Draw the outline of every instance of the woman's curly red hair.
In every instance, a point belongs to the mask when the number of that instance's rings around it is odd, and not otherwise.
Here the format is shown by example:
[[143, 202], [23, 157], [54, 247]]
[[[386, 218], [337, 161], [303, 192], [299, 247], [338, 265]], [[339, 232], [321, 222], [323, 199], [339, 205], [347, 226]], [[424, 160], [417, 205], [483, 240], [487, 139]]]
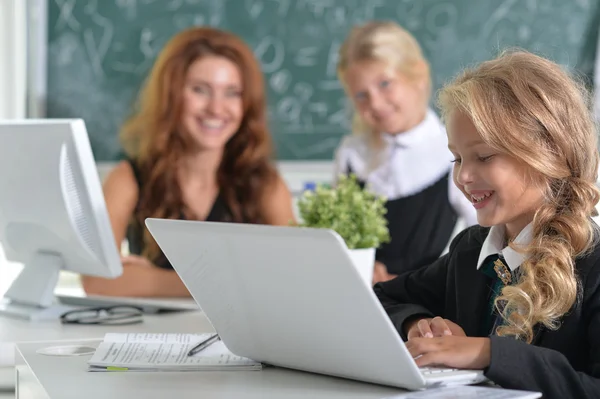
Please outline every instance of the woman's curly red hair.
[[[192, 137], [181, 132], [180, 123], [183, 106], [183, 89], [188, 69], [193, 62], [204, 56], [218, 56], [226, 58], [238, 66], [242, 76], [243, 86], [242, 98], [244, 115], [238, 132], [229, 140], [225, 147], [217, 178], [220, 194], [231, 211], [233, 222], [262, 223], [264, 219], [262, 204], [266, 190], [274, 184], [277, 174], [272, 162], [272, 143], [267, 124], [266, 99], [263, 77], [260, 66], [249, 47], [234, 34], [214, 28], [196, 27], [181, 32], [172, 38], [159, 55], [141, 92], [134, 113], [122, 127], [121, 140], [127, 155], [136, 162], [143, 183], [135, 216], [142, 227], [147, 217], [179, 219], [185, 206], [181, 188], [177, 179], [180, 161], [193, 146]], [[159, 254], [159, 249], [148, 231], [144, 228], [144, 254], [152, 259]]]

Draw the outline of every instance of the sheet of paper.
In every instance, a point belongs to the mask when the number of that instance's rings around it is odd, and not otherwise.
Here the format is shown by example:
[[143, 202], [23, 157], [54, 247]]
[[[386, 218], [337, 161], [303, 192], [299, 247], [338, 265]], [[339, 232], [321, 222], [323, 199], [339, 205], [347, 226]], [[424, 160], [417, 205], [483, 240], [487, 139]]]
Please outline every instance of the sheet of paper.
[[126, 342], [149, 343], [183, 344], [192, 344], [194, 345], [213, 335], [212, 333], [198, 334], [168, 333], [107, 333], [104, 338], [104, 342]]
[[232, 354], [220, 340], [194, 356], [187, 356], [188, 351], [194, 346], [196, 342], [188, 344], [168, 343], [113, 342], [104, 342], [99, 345], [89, 364], [99, 366], [131, 367], [177, 368], [185, 369], [189, 368], [196, 369], [201, 369], [205, 367], [211, 367], [249, 366], [259, 364], [252, 360]]

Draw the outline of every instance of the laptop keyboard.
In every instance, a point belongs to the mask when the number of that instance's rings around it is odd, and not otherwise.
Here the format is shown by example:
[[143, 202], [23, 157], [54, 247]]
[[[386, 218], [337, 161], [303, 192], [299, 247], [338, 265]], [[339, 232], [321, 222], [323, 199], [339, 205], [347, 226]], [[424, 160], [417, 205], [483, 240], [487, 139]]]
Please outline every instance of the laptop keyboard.
[[453, 368], [448, 368], [428, 367], [421, 367], [420, 370], [422, 374], [427, 376], [428, 375], [444, 373], [451, 372], [459, 371], [459, 369]]
[[506, 390], [488, 387], [460, 386], [451, 387], [431, 389], [404, 394], [387, 398], [385, 399], [426, 399], [454, 399], [458, 398], [462, 399], [475, 398], [479, 399], [483, 398], [488, 399], [516, 399], [520, 398], [525, 399], [538, 398], [542, 396], [533, 392], [518, 391], [512, 390]]

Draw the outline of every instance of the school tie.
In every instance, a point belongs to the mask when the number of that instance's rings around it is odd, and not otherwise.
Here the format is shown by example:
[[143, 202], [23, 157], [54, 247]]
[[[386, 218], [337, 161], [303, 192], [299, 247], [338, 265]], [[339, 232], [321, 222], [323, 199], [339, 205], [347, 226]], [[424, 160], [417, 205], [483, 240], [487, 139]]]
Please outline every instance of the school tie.
[[495, 300], [500, 294], [503, 287], [512, 283], [514, 279], [514, 277], [506, 264], [498, 254], [488, 256], [479, 270], [492, 279], [490, 289], [490, 294], [488, 300], [487, 308], [483, 318], [482, 331], [482, 336], [494, 335], [496, 329], [502, 321], [502, 317], [498, 312], [494, 305]]

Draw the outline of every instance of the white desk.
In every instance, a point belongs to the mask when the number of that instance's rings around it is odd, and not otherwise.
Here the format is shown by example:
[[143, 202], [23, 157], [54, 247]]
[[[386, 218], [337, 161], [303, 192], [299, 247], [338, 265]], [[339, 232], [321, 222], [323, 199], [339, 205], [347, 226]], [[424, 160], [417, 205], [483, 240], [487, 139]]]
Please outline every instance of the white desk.
[[[120, 326], [113, 326], [99, 325], [95, 326], [73, 325], [62, 325], [59, 321], [34, 323], [23, 320], [0, 317], [0, 344], [3, 350], [11, 350], [6, 348], [7, 344], [12, 345], [19, 342], [57, 340], [70, 340], [96, 338], [102, 338], [106, 332], [150, 332], [163, 333], [168, 332], [193, 333], [214, 331], [201, 312], [179, 312], [173, 313], [144, 315], [144, 323]], [[6, 361], [0, 368], [0, 381], [4, 385], [0, 387], [0, 392], [10, 391], [12, 387], [7, 387], [5, 380], [9, 379], [14, 373], [13, 365], [15, 359], [10, 359], [7, 365]], [[5, 399], [1, 394], [0, 398]]]
[[[310, 399], [326, 398], [330, 399], [373, 398], [381, 399], [402, 393], [402, 390], [314, 374], [278, 368], [267, 368], [261, 371], [191, 372], [86, 372], [87, 362], [91, 355], [71, 357], [59, 357], [36, 354], [38, 349], [56, 345], [54, 343], [22, 343], [17, 345], [17, 359], [27, 365], [17, 367], [17, 399], [42, 398], [79, 399], [83, 397], [87, 399], [109, 398], [113, 399], [130, 398], [140, 398], [149, 399], [173, 397], [178, 399], [193, 398], [233, 398], [237, 399], [252, 398]], [[77, 344], [94, 345], [98, 343], [76, 342], [61, 342], [60, 345]]]
[[191, 312], [187, 311], [161, 314], [144, 314], [142, 323], [121, 326], [117, 325], [63, 325], [58, 321], [34, 323], [23, 320], [0, 317], [0, 342], [14, 342], [60, 340], [71, 340], [101, 337], [108, 332], [175, 332], [186, 333], [213, 332], [212, 328], [208, 321], [201, 312]]
[[72, 357], [56, 357], [37, 354], [36, 349], [50, 346], [75, 344], [95, 346], [100, 341], [90, 341], [90, 338], [102, 338], [106, 332], [170, 332], [193, 333], [214, 331], [202, 312], [181, 312], [172, 314], [144, 315], [144, 323], [124, 326], [95, 326], [63, 325], [58, 322], [32, 323], [21, 320], [0, 318], [0, 342], [16, 342], [17, 355], [16, 359], [18, 375], [16, 382], [17, 398], [81, 398], [84, 394], [86, 399], [142, 397], [146, 399], [171, 397], [196, 399], [200, 396], [214, 398], [261, 398], [265, 397], [288, 398], [384, 398], [403, 392], [397, 389], [320, 375], [277, 368], [268, 368], [261, 371], [197, 372], [166, 372], [92, 373], [86, 371], [86, 363], [91, 355]]

